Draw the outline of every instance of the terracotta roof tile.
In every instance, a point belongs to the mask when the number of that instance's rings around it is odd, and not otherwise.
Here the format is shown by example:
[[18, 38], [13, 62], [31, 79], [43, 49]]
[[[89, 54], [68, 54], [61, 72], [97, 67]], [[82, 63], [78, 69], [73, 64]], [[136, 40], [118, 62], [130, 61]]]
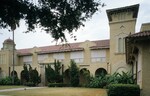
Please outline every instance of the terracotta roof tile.
[[33, 53], [30, 52], [32, 48], [27, 48], [29, 49], [21, 49], [17, 50], [18, 55], [31, 55]]
[[109, 40], [99, 40], [95, 41], [92, 41], [96, 43], [96, 46], [89, 47], [92, 49], [98, 49], [109, 48]]
[[[79, 51], [84, 50], [84, 48], [80, 47], [80, 44], [85, 42], [79, 42], [77, 43], [71, 43], [67, 45], [54, 45], [50, 46], [38, 47], [40, 51], [38, 51], [38, 54], [51, 53], [63, 52], [74, 51]], [[90, 41], [96, 43], [96, 46], [89, 47], [92, 49], [98, 49], [105, 48], [109, 48], [109, 40], [99, 40], [95, 41]], [[32, 48], [27, 48], [29, 49], [23, 49], [17, 50], [17, 53], [20, 55], [31, 55], [32, 53], [31, 52]]]
[[81, 43], [70, 43], [72, 44], [64, 45], [56, 45], [52, 46], [38, 47], [42, 50], [38, 53], [50, 53], [61, 52], [72, 51], [83, 50], [83, 48], [79, 47], [79, 44]]
[[144, 31], [133, 34], [128, 36], [127, 38], [134, 37], [143, 37], [150, 36], [150, 30], [146, 31]]

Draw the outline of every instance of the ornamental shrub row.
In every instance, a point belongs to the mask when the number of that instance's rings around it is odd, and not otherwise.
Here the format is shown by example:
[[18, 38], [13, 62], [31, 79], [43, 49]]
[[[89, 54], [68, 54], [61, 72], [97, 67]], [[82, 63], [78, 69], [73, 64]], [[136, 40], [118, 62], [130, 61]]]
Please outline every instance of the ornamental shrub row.
[[49, 82], [48, 87], [69, 87], [70, 85], [69, 84], [59, 83], [50, 83]]
[[16, 84], [12, 84], [12, 77], [4, 77], [6, 78], [1, 78], [0, 81], [0, 85], [20, 85], [20, 80], [16, 77], [15, 76], [14, 83]]
[[108, 96], [140, 96], [140, 89], [138, 85], [130, 84], [111, 84], [107, 86], [108, 90], [107, 94], [108, 92]]

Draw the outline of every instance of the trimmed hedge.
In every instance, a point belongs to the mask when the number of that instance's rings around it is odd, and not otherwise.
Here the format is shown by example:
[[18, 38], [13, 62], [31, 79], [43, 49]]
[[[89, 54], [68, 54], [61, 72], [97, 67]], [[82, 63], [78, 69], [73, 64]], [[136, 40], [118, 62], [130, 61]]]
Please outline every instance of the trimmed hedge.
[[23, 85], [31, 87], [35, 87], [36, 86], [35, 83], [31, 82], [27, 82]]
[[50, 83], [49, 82], [48, 87], [69, 87], [69, 84], [59, 83]]
[[130, 84], [109, 84], [111, 85], [107, 86], [108, 90], [107, 94], [108, 92], [108, 96], [140, 96], [140, 89], [138, 85]]
[[4, 77], [6, 78], [1, 78], [0, 81], [0, 85], [20, 85], [20, 80], [17, 78], [13, 79], [15, 80], [14, 84], [12, 84], [12, 77]]

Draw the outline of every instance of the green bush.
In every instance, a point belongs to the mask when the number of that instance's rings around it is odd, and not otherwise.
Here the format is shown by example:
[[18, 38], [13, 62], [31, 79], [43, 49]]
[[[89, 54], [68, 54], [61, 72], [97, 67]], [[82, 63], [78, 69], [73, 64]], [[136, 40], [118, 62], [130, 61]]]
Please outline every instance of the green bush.
[[70, 83], [72, 87], [78, 87], [79, 85], [79, 67], [78, 69], [77, 65], [74, 60], [71, 60], [69, 69], [70, 77]]
[[31, 82], [27, 82], [26, 81], [25, 86], [34, 87], [36, 86], [35, 83]]
[[48, 87], [68, 87], [69, 85], [68, 84], [60, 83], [50, 83], [49, 82]]
[[97, 77], [92, 78], [87, 86], [87, 87], [94, 88], [104, 88], [102, 87], [106, 86], [107, 80], [106, 82], [105, 77], [101, 76], [97, 76]]
[[107, 86], [108, 90], [107, 94], [108, 92], [108, 96], [140, 96], [140, 89], [138, 85], [130, 84], [111, 84]]
[[20, 81], [17, 77], [13, 80], [16, 81], [14, 83], [16, 84], [12, 84], [12, 77], [7, 77], [0, 79], [0, 85], [20, 85]]

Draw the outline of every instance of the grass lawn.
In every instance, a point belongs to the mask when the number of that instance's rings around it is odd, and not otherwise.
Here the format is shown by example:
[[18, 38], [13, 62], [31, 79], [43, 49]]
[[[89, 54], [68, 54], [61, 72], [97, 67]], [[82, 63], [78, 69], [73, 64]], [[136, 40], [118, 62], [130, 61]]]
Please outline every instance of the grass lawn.
[[31, 89], [19, 91], [2, 92], [0, 92], [0, 95], [4, 95], [15, 96], [107, 96], [106, 90], [102, 89], [94, 88], [74, 88], [68, 87], [65, 87], [61, 88], [47, 88], [35, 89]]
[[24, 88], [26, 86], [4, 86], [0, 85], [0, 90], [6, 89], [19, 88]]

